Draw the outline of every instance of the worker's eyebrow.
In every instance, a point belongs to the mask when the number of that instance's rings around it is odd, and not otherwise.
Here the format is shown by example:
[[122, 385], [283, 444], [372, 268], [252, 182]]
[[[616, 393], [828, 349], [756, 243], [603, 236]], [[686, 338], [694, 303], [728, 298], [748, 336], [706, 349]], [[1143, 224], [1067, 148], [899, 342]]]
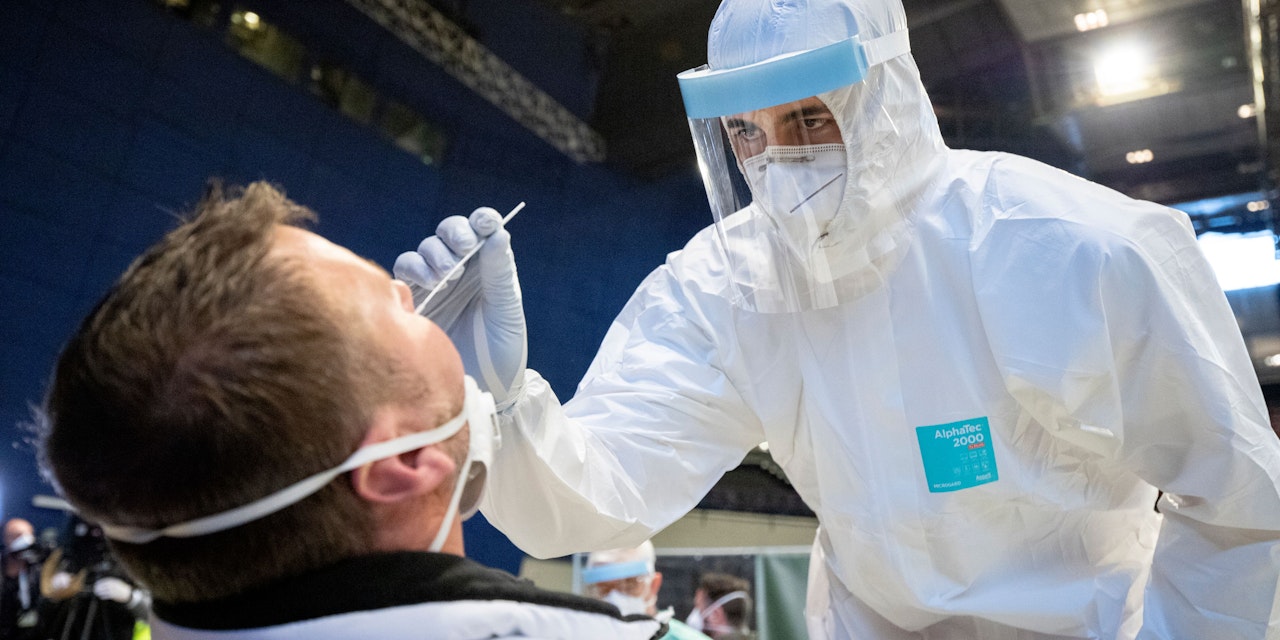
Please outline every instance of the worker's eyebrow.
[[830, 110], [825, 107], [810, 105], [789, 112], [782, 117], [782, 122], [787, 123], [792, 122], [798, 119], [805, 119], [820, 116], [832, 116]]

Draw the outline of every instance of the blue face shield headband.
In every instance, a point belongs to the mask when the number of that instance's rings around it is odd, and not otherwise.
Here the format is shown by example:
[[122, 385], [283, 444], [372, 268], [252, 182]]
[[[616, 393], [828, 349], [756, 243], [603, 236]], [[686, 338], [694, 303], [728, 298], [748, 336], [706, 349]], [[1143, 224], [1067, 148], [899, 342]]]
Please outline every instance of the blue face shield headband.
[[688, 118], [694, 120], [727, 116], [799, 100], [863, 81], [870, 67], [910, 51], [907, 30], [899, 30], [864, 43], [858, 35], [845, 40], [810, 50], [787, 54], [737, 68], [713, 70], [705, 65], [677, 75]]
[[592, 584], [654, 574], [655, 570], [653, 563], [641, 560], [630, 562], [605, 564], [585, 569], [582, 573], [582, 580], [584, 584]]

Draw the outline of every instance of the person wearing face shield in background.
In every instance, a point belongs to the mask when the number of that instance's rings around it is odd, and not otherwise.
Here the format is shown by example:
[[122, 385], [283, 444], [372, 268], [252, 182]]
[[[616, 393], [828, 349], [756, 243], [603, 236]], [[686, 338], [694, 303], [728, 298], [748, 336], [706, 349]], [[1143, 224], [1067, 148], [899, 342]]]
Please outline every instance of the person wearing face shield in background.
[[536, 638], [660, 638], [664, 624], [646, 616], [625, 616], [597, 600], [536, 589], [529, 583], [465, 559], [460, 521], [475, 512], [496, 445], [493, 400], [464, 374], [458, 353], [440, 328], [414, 312], [408, 289], [379, 267], [293, 224], [312, 215], [263, 182], [241, 190], [208, 194], [194, 216], [140, 256], [84, 322], [60, 355], [45, 410], [40, 450], [50, 478], [77, 513], [99, 525], [117, 559], [154, 596], [151, 634], [156, 640], [378, 638], [384, 640]]
[[715, 222], [646, 278], [616, 319], [574, 397], [562, 406], [536, 371], [523, 369], [524, 325], [509, 238], [487, 213], [445, 220], [417, 252], [400, 256], [396, 275], [427, 288], [478, 238], [499, 238], [468, 271], [445, 304], [457, 320], [445, 327], [492, 372], [505, 399], [499, 426], [504, 440], [483, 508], [487, 518], [529, 554], [544, 556], [635, 543], [683, 516], [755, 444], [763, 441], [820, 522], [811, 557], [807, 615], [811, 638], [941, 639], [946, 638], [1260, 638], [1280, 635], [1277, 584], [1280, 574], [1280, 449], [1238, 327], [1184, 214], [1121, 194], [1022, 157], [946, 148], [912, 57], [904, 10], [899, 0], [725, 0], [710, 25], [707, 66], [679, 78]]
[[591, 552], [588, 556], [586, 566], [582, 573], [582, 580], [587, 595], [614, 605], [624, 614], [642, 614], [665, 621], [669, 628], [662, 640], [711, 640], [708, 636], [677, 620], [672, 619], [673, 611], [669, 608], [661, 612], [657, 611], [657, 601], [664, 575], [656, 570], [656, 553], [651, 541], [646, 541], [637, 546]]
[[725, 573], [711, 572], [700, 575], [694, 598], [694, 606], [687, 619], [689, 626], [702, 630], [716, 640], [751, 640], [755, 637], [751, 632], [749, 621], [752, 615], [752, 600], [749, 593], [750, 585], [744, 578]]

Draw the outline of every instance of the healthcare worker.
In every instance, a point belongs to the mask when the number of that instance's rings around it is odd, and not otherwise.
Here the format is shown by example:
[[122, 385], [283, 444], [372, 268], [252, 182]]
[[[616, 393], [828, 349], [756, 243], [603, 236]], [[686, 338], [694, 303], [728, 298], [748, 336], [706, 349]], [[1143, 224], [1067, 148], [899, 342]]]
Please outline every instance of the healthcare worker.
[[445, 220], [421, 246], [397, 259], [397, 275], [426, 289], [483, 238], [478, 259], [425, 312], [444, 325], [501, 404], [503, 438], [482, 511], [519, 546], [537, 557], [638, 543], [682, 516], [753, 446], [764, 441], [821, 524], [813, 549], [807, 611], [811, 637], [897, 639], [1008, 638], [1259, 638], [1280, 636], [1280, 448], [1231, 311], [1185, 216], [1017, 156], [946, 149], [910, 51], [904, 10], [899, 0], [725, 0], [710, 26], [709, 67], [680, 74], [681, 85], [715, 221], [646, 278], [614, 322], [575, 396], [562, 407], [545, 381], [526, 366], [524, 322], [509, 236], [491, 209]]

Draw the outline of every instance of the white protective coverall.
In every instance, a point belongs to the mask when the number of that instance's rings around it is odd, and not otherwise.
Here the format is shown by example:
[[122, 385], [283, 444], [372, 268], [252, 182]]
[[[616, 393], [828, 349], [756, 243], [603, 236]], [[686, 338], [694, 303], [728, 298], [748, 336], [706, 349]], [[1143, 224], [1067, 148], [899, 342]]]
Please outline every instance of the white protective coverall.
[[[946, 150], [916, 67], [909, 53], [874, 67], [864, 84], [893, 126], [858, 128], [858, 114], [832, 104], [850, 152], [850, 191], [867, 190], [868, 211], [854, 212], [896, 241], [863, 268], [864, 290], [847, 303], [795, 313], [755, 313], [736, 306], [725, 289], [725, 257], [710, 226], [648, 276], [614, 322], [575, 397], [563, 406], [536, 372], [525, 372], [523, 393], [506, 413], [483, 513], [521, 548], [538, 557], [637, 544], [681, 517], [753, 446], [764, 441], [822, 525], [814, 545], [808, 610], [813, 638], [1280, 638], [1277, 584], [1280, 573], [1280, 449], [1234, 318], [1184, 214], [1123, 195], [1028, 159], [1004, 154]], [[907, 28], [900, 0], [727, 0], [711, 26], [710, 65], [738, 65], [863, 34], [873, 38]], [[937, 447], [980, 435], [990, 448], [973, 486], [949, 491], [927, 477]]]

